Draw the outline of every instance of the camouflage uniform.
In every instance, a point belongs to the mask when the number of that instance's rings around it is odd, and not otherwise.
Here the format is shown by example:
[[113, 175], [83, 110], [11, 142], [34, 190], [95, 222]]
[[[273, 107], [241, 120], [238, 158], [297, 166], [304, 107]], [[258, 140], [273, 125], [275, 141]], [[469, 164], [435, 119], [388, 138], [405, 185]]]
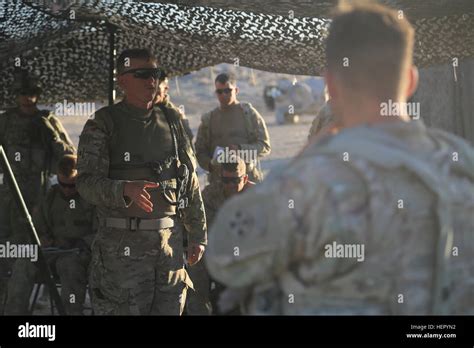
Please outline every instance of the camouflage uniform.
[[[96, 227], [95, 220], [94, 207], [85, 201], [77, 194], [66, 199], [58, 185], [54, 185], [48, 192], [45, 198], [41, 203], [38, 211], [34, 216], [35, 227], [41, 239], [46, 239], [52, 242], [53, 246], [74, 251], [66, 253], [46, 255], [47, 261], [53, 271], [59, 278], [61, 285], [61, 296], [68, 314], [81, 316], [86, 295], [87, 283], [87, 273], [90, 260], [90, 248]], [[39, 275], [39, 270], [34, 263], [27, 259], [17, 259], [13, 267], [12, 276], [8, 285], [8, 298], [4, 314], [11, 315], [28, 315], [29, 298], [36, 279]], [[74, 301], [71, 301], [71, 295], [74, 295]]]
[[[232, 145], [238, 145], [240, 150], [251, 151], [255, 151], [258, 158], [256, 163], [247, 163], [247, 173], [251, 181], [260, 182], [263, 180], [263, 175], [260, 169], [260, 164], [258, 159], [269, 154], [271, 150], [270, 141], [268, 131], [264, 120], [255, 108], [249, 103], [239, 103], [228, 107], [225, 111], [218, 107], [202, 116], [195, 143], [196, 155], [199, 163], [202, 168], [208, 171], [216, 147], [226, 147]], [[208, 177], [209, 183], [211, 184], [219, 181], [218, 169], [214, 166]]]
[[313, 120], [308, 136], [308, 141], [310, 141], [313, 136], [315, 136], [326, 129], [330, 124], [334, 122], [334, 117], [331, 110], [329, 102], [326, 102], [320, 110], [317, 115]]
[[[176, 202], [177, 173], [172, 134], [164, 112], [171, 120], [179, 122], [178, 110], [164, 106], [156, 107], [150, 112], [133, 107], [123, 102], [104, 108], [96, 112], [93, 119], [88, 120], [80, 137], [78, 156], [78, 190], [85, 199], [96, 205], [99, 218], [99, 231], [93, 244], [90, 283], [95, 314], [160, 314], [179, 315], [183, 311], [187, 288], [193, 286], [184, 268], [183, 255], [183, 234], [176, 230], [176, 207], [170, 202]], [[207, 241], [205, 215], [197, 178], [193, 152], [181, 125], [179, 129], [178, 148], [180, 163], [187, 163], [190, 171], [190, 180], [184, 189], [188, 195], [188, 206], [182, 210], [182, 221], [189, 234], [189, 242], [205, 245]], [[146, 180], [160, 183], [160, 188], [149, 190], [154, 207], [153, 213], [146, 213], [123, 196], [125, 180]]]
[[[251, 289], [245, 304], [246, 312], [253, 314], [426, 314], [474, 314], [474, 265], [472, 258], [474, 247], [472, 230], [474, 211], [474, 149], [460, 138], [445, 132], [426, 128], [420, 120], [372, 126], [363, 126], [347, 129], [332, 137], [328, 136], [311, 145], [282, 172], [271, 174], [261, 186], [224, 204], [225, 214], [219, 214], [211, 229], [206, 261], [211, 275], [231, 287]], [[365, 257], [362, 263], [355, 258], [330, 258], [325, 248], [334, 243], [365, 245]]]
[[[65, 154], [74, 153], [75, 149], [67, 136], [63, 138], [58, 130], [59, 120], [47, 111], [39, 111], [33, 116], [22, 116], [18, 108], [13, 108], [0, 115], [0, 142], [5, 150], [12, 169], [26, 204], [30, 211], [35, 207], [39, 199], [46, 193], [50, 174], [57, 160]], [[26, 230], [27, 224], [21, 217], [5, 181], [4, 174], [0, 167], [0, 245], [9, 240], [14, 243], [23, 243], [29, 240]], [[0, 285], [0, 315], [3, 311], [3, 303], [2, 298], [5, 291], [6, 282], [2, 281]], [[0, 260], [0, 273], [7, 273], [10, 267], [8, 260]], [[61, 132], [66, 133], [61, 125]]]
[[[224, 285], [214, 280], [211, 281], [204, 261], [188, 268], [189, 274], [193, 282], [196, 291], [189, 294], [187, 305], [187, 310], [189, 314], [204, 315], [212, 311], [216, 314], [222, 314], [217, 305], [219, 297], [225, 289]], [[224, 189], [221, 183], [207, 185], [204, 189], [202, 194], [205, 207], [207, 226], [211, 226], [218, 212], [228, 198], [224, 194]], [[225, 314], [240, 314], [238, 309]], [[249, 184], [253, 186], [254, 182]]]

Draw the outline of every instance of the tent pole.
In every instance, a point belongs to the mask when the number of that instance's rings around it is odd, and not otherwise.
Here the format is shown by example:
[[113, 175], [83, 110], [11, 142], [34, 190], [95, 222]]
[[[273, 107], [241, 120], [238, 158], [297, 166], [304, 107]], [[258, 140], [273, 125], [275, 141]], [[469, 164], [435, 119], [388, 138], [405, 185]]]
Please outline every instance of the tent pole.
[[108, 90], [108, 100], [109, 106], [114, 104], [115, 95], [114, 82], [114, 78], [115, 56], [115, 35], [117, 28], [113, 25], [107, 22], [106, 27], [109, 33], [109, 59]]

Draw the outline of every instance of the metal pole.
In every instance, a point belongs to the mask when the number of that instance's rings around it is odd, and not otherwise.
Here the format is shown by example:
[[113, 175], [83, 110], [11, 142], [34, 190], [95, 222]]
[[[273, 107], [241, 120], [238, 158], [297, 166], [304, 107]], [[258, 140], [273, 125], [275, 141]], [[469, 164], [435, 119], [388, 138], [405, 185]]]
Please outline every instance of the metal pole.
[[16, 204], [23, 217], [28, 223], [28, 231], [33, 241], [38, 247], [38, 258], [37, 262], [41, 273], [45, 278], [45, 282], [49, 289], [51, 295], [60, 315], [66, 315], [65, 310], [52, 275], [41, 249], [41, 243], [33, 223], [31, 216], [25, 203], [18, 185], [9, 163], [8, 159], [4, 150], [3, 146], [0, 145], [0, 165], [4, 173], [4, 177]]
[[115, 56], [115, 34], [117, 29], [114, 25], [107, 23], [106, 27], [109, 33], [109, 64], [108, 87], [108, 98], [109, 106], [114, 104], [115, 91], [114, 86], [114, 78]]

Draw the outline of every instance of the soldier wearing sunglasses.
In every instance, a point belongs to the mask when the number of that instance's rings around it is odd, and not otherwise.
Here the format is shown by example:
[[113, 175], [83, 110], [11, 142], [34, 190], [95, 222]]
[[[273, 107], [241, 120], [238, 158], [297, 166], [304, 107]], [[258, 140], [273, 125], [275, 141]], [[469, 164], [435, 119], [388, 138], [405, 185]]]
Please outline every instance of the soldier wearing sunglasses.
[[163, 80], [163, 73], [148, 50], [140, 49], [132, 49], [123, 51], [117, 60], [118, 82], [125, 96], [121, 102], [97, 111], [92, 119], [88, 120], [80, 137], [78, 156], [78, 190], [85, 199], [97, 206], [99, 221], [99, 229], [92, 251], [90, 283], [94, 312], [101, 315], [137, 314], [142, 315], [180, 315], [184, 308], [187, 289], [193, 285], [184, 267], [183, 252], [183, 233], [177, 229], [178, 224], [183, 224], [188, 234], [187, 262], [192, 266], [201, 259], [207, 240], [205, 215], [197, 177], [195, 172], [196, 164], [192, 147], [176, 110], [156, 101], [159, 80]]
[[197, 159], [201, 167], [209, 172], [208, 179], [211, 184], [220, 180], [219, 171], [219, 160], [216, 160], [216, 150], [228, 148], [228, 153], [233, 153], [240, 156], [246, 161], [247, 167], [246, 172], [252, 181], [259, 182], [263, 180], [263, 175], [260, 169], [259, 159], [269, 154], [271, 150], [270, 140], [265, 121], [258, 112], [250, 103], [239, 102], [237, 98], [239, 90], [234, 76], [223, 72], [215, 78], [215, 92], [220, 106], [203, 115], [196, 138], [195, 146]]
[[[207, 224], [211, 225], [216, 214], [228, 199], [252, 187], [256, 184], [249, 180], [248, 174], [246, 174], [246, 164], [240, 157], [231, 157], [228, 162], [222, 164], [220, 174], [220, 182], [213, 185], [206, 186], [202, 193], [206, 211]], [[187, 308], [187, 313], [191, 315], [204, 315], [208, 314], [212, 311], [213, 314], [241, 314], [236, 305], [231, 301], [219, 301], [223, 304], [218, 307], [218, 302], [220, 295], [224, 292], [225, 288], [222, 284], [210, 279], [204, 263], [202, 262], [189, 268], [188, 271], [194, 284], [195, 292], [189, 293]], [[221, 308], [222, 305], [226, 306]]]

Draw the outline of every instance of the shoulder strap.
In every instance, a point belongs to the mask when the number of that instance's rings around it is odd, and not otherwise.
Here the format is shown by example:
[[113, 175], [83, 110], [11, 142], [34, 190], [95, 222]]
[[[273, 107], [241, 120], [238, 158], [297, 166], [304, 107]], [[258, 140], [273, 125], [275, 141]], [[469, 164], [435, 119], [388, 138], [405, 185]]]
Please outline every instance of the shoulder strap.
[[215, 116], [217, 109], [217, 108], [212, 109], [209, 113], [205, 114], [203, 118], [207, 115], [209, 115], [208, 134], [208, 140], [211, 141], [212, 137], [212, 133], [213, 133], [212, 129], [215, 123]]
[[256, 115], [252, 107], [251, 103], [245, 102], [241, 102], [240, 104], [244, 113], [244, 117], [247, 135], [250, 142], [253, 142], [257, 140], [257, 127], [258, 125], [256, 121]]

